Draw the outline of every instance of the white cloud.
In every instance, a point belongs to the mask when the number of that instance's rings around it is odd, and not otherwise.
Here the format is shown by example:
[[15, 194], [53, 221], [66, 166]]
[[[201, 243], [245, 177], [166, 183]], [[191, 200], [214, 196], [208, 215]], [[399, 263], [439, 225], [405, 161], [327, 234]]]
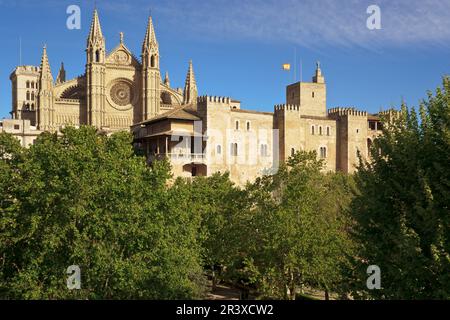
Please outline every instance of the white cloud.
[[[195, 37], [205, 37], [216, 39], [244, 39], [248, 38], [271, 42], [290, 42], [310, 47], [320, 47], [326, 45], [332, 45], [348, 47], [359, 46], [363, 47], [398, 46], [422, 44], [433, 45], [447, 45], [450, 40], [450, 0], [323, 0], [207, 0], [198, 1], [178, 0], [158, 4], [155, 11], [163, 15], [165, 22], [179, 28], [183, 34], [189, 34]], [[366, 12], [368, 5], [376, 4], [381, 7], [382, 30], [368, 30], [365, 22], [369, 16]]]

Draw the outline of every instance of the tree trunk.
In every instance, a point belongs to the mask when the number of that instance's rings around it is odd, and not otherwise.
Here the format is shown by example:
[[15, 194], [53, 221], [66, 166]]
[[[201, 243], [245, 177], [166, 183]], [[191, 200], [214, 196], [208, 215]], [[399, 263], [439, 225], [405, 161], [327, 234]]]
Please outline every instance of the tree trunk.
[[290, 293], [290, 300], [296, 300], [296, 288], [294, 276], [293, 272], [290, 272], [290, 289], [289, 287]]
[[216, 267], [212, 266], [212, 291], [215, 292], [217, 288], [217, 281], [216, 277], [215, 268]]

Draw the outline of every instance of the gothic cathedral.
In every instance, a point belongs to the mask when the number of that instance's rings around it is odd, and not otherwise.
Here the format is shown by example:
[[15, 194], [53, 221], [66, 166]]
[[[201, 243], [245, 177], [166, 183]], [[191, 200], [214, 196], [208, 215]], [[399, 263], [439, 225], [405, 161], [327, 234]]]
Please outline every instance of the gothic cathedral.
[[40, 67], [20, 66], [12, 73], [13, 103], [12, 114], [14, 119], [27, 120], [40, 131], [57, 131], [67, 125], [91, 125], [106, 132], [129, 130], [130, 126], [147, 120], [182, 105], [189, 105], [196, 102], [198, 93], [192, 63], [190, 62], [184, 90], [171, 88], [168, 72], [163, 81], [161, 77], [159, 47], [151, 17], [150, 16], [141, 51], [141, 60], [137, 59], [125, 45], [123, 34], [120, 34], [120, 44], [108, 54], [106, 48], [106, 40], [103, 34], [97, 10], [95, 9], [87, 41], [85, 75], [66, 81], [66, 72], [62, 64], [55, 82], [52, 74], [46, 47], [44, 46]]

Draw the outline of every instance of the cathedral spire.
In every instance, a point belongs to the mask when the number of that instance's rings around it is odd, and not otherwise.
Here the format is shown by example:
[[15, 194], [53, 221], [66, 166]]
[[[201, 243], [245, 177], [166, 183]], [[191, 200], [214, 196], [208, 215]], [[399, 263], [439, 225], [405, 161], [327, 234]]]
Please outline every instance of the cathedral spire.
[[184, 91], [184, 104], [191, 104], [196, 102], [198, 94], [198, 91], [194, 73], [192, 60], [190, 60], [189, 65], [189, 67], [186, 79]]
[[66, 80], [66, 72], [64, 68], [64, 64], [62, 61], [60, 69], [57, 76], [56, 83], [56, 84], [60, 84], [65, 82]]
[[155, 29], [154, 28], [153, 23], [152, 16], [149, 16], [147, 28], [142, 48], [143, 53], [153, 48], [158, 48], [158, 43], [156, 39]]
[[169, 74], [170, 73], [166, 72], [165, 77], [164, 84], [168, 86], [169, 88], [170, 86], [170, 81]]
[[41, 75], [41, 80], [51, 80], [53, 83], [53, 80], [51, 70], [47, 53], [47, 46], [45, 45], [44, 44], [40, 67]]
[[90, 47], [90, 46], [94, 46], [98, 40], [103, 40], [103, 36], [102, 32], [99, 18], [97, 9], [95, 9], [90, 29], [90, 32], [88, 38], [88, 42], [87, 46]]
[[50, 130], [54, 127], [54, 111], [53, 88], [53, 79], [52, 75], [49, 61], [47, 53], [47, 48], [45, 44], [43, 51], [40, 67], [40, 81], [37, 108], [37, 119], [38, 129], [43, 131]]
[[98, 63], [102, 64], [105, 63], [106, 57], [106, 42], [102, 32], [99, 18], [97, 10], [95, 8], [94, 12], [89, 34], [87, 42], [87, 64]]

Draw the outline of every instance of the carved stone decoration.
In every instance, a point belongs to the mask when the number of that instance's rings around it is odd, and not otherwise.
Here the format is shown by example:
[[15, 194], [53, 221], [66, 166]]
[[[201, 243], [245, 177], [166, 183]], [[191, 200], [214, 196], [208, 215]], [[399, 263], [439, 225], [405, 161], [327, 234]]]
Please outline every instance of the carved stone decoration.
[[139, 99], [139, 95], [134, 83], [130, 79], [122, 78], [118, 78], [108, 83], [106, 90], [107, 94], [106, 95], [107, 100], [112, 107], [120, 111], [126, 111], [131, 109], [137, 104]]
[[130, 57], [127, 52], [123, 51], [124, 50], [119, 50], [114, 54], [113, 58], [115, 62], [116, 63], [122, 65], [128, 64], [130, 59]]
[[111, 87], [110, 94], [111, 98], [116, 105], [121, 106], [126, 106], [131, 104], [133, 100], [133, 92], [132, 88], [128, 83], [124, 82], [118, 82]]

